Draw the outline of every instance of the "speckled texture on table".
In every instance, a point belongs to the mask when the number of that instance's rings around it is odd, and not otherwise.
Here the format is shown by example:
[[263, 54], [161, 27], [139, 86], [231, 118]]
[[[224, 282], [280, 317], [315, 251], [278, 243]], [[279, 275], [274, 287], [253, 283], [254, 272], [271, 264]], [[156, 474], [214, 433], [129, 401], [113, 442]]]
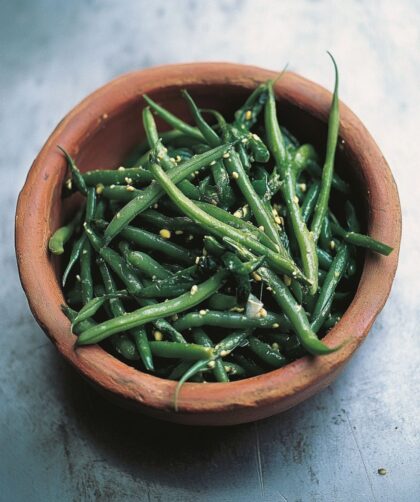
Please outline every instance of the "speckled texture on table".
[[[419, 501], [419, 308], [420, 246], [418, 190], [419, 181], [419, 88], [420, 6], [418, 1], [228, 1], [105, 1], [1, 0], [0, 19], [0, 216], [1, 267], [0, 310], [0, 501], [212, 501], [354, 501]], [[357, 113], [378, 142], [396, 177], [403, 205], [404, 236], [399, 271], [389, 300], [368, 338], [339, 379], [328, 389], [287, 413], [255, 424], [219, 429], [191, 429], [162, 423], [124, 412], [105, 402], [60, 359], [32, 317], [18, 280], [13, 245], [14, 210], [17, 196], [31, 163], [50, 132], [67, 111], [92, 90], [124, 71], [178, 61], [227, 60], [280, 69], [289, 61], [290, 68], [330, 88], [334, 77], [325, 50], [330, 48], [339, 62], [341, 73], [341, 98]], [[377, 469], [385, 468], [388, 474], [380, 476]]]

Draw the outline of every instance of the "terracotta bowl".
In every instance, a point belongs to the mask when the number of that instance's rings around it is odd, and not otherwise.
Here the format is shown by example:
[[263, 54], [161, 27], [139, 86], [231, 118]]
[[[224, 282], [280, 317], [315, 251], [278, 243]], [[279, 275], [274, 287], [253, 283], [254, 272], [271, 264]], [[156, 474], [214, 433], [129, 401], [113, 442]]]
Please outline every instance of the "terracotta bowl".
[[[174, 382], [148, 375], [126, 365], [97, 346], [74, 349], [75, 336], [70, 333], [70, 324], [59, 308], [64, 301], [58, 278], [58, 265], [47, 252], [47, 239], [59, 225], [68, 209], [63, 206], [60, 196], [63, 180], [66, 174], [66, 164], [56, 145], [62, 145], [73, 155], [82, 171], [91, 168], [115, 168], [142, 138], [143, 132], [141, 123], [142, 95], [146, 93], [188, 120], [188, 114], [179, 92], [183, 88], [188, 88], [203, 107], [216, 108], [229, 115], [257, 84], [274, 76], [274, 72], [254, 67], [223, 63], [202, 63], [159, 67], [130, 73], [114, 80], [87, 97], [60, 122], [34, 161], [18, 201], [16, 216], [16, 251], [21, 281], [35, 318], [62, 355], [96, 388], [120, 404], [162, 419], [186, 424], [217, 425], [235, 424], [261, 419], [288, 409], [320, 391], [333, 381], [363, 340], [388, 297], [397, 266], [401, 231], [401, 215], [397, 189], [387, 164], [373, 139], [360, 121], [344, 104], [340, 104], [341, 120], [340, 133], [342, 142], [337, 161], [341, 170], [356, 188], [369, 234], [393, 246], [394, 252], [387, 258], [367, 252], [359, 285], [355, 297], [342, 319], [324, 338], [326, 345], [334, 346], [350, 337], [350, 342], [338, 352], [319, 358], [304, 357], [282, 368], [260, 376], [230, 383], [186, 384], [180, 393], [179, 412], [173, 410]], [[312, 141], [322, 153], [325, 147], [326, 127], [331, 95], [327, 90], [293, 73], [286, 73], [276, 85], [281, 121], [304, 141]]]

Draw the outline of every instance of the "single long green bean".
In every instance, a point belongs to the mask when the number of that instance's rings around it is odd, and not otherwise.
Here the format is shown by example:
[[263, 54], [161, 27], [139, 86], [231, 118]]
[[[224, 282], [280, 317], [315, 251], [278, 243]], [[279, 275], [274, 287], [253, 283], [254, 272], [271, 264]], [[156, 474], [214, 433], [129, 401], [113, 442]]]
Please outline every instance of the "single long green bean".
[[264, 317], [251, 318], [241, 313], [233, 312], [204, 310], [201, 312], [191, 312], [184, 315], [174, 322], [174, 327], [181, 332], [191, 328], [206, 326], [210, 326], [235, 329], [266, 328], [280, 327], [285, 330], [290, 329], [290, 324], [283, 314], [278, 314], [270, 312]]
[[328, 354], [337, 350], [339, 347], [330, 348], [318, 339], [316, 335], [311, 328], [310, 324], [303, 307], [296, 302], [290, 291], [278, 277], [270, 270], [262, 266], [258, 271], [262, 278], [270, 287], [275, 300], [288, 318], [304, 348], [311, 354], [316, 355]]
[[311, 226], [311, 230], [315, 242], [317, 242], [320, 234], [322, 225], [328, 211], [328, 205], [331, 189], [334, 167], [334, 162], [340, 123], [338, 94], [339, 78], [337, 65], [332, 55], [328, 52], [334, 66], [335, 78], [335, 82], [332, 102], [330, 110], [328, 125], [328, 133], [326, 154], [324, 166], [322, 171], [321, 190], [315, 207], [314, 214]]
[[281, 189], [288, 211], [290, 219], [299, 248], [304, 273], [310, 284], [310, 293], [316, 294], [318, 277], [317, 278], [318, 262], [316, 252], [315, 242], [304, 221], [299, 207], [296, 192], [296, 177], [289, 159], [280, 128], [277, 117], [275, 98], [272, 81], [268, 85], [268, 98], [265, 109], [265, 122], [267, 138], [269, 146], [274, 158], [277, 169], [283, 182]]
[[191, 343], [182, 343], [162, 341], [158, 342], [154, 341], [149, 342], [153, 356], [168, 358], [174, 358], [194, 361], [195, 360], [211, 359], [214, 355], [214, 349], [200, 345]]
[[349, 249], [347, 245], [341, 246], [336, 255], [324, 281], [317, 301], [312, 314], [311, 325], [312, 330], [316, 333], [322, 326], [331, 308], [334, 299], [334, 295], [336, 288], [342, 277], [347, 267], [349, 259]]

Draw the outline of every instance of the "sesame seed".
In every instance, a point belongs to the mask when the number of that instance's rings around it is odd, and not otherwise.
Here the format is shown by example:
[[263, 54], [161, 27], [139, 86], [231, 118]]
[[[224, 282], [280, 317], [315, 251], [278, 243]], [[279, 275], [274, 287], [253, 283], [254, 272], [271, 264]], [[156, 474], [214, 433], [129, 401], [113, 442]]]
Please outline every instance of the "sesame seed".
[[262, 225], [261, 224], [258, 228], [259, 230], [264, 231], [264, 226]]
[[334, 273], [334, 277], [337, 278], [340, 276], [339, 272], [337, 271], [335, 272]]
[[182, 235], [184, 233], [183, 230], [176, 230], [175, 233], [175, 235]]
[[275, 216], [274, 221], [275, 219], [275, 222], [279, 225], [281, 225], [282, 221], [280, 217], [279, 216]]
[[175, 158], [176, 163], [177, 162], [180, 162], [182, 159], [183, 158], [179, 155], [178, 154]]
[[249, 110], [247, 110], [245, 114], [245, 118], [246, 120], [250, 120], [252, 117], [252, 112]]
[[386, 469], [384, 468], [379, 468], [378, 470], [378, 474], [383, 476], [384, 475], [388, 474], [387, 473]]
[[176, 159], [172, 157], [170, 157], [170, 161], [174, 163], [176, 163]]
[[287, 285], [285, 286], [290, 286], [292, 281], [290, 277], [286, 275], [284, 275], [283, 277], [284, 283]]
[[116, 218], [119, 219], [120, 217], [120, 212], [117, 212], [116, 214]]
[[153, 336], [156, 341], [162, 341], [163, 337], [163, 334], [159, 331], [157, 330], [153, 332]]
[[159, 233], [162, 238], [166, 239], [170, 239], [171, 237], [171, 232], [167, 229], [161, 229]]
[[158, 203], [154, 203], [156, 204], [153, 204], [153, 208], [156, 209], [158, 209], [159, 206]]
[[295, 195], [293, 199], [293, 200], [297, 205], [299, 202], [299, 198]]
[[190, 292], [192, 296], [193, 295], [196, 294], [198, 290], [198, 286], [197, 285], [193, 285], [191, 288]]
[[133, 182], [132, 178], [128, 177], [125, 177], [124, 179], [127, 184], [131, 184]]
[[211, 161], [209, 165], [212, 166], [216, 164], [216, 162], [214, 159], [212, 162]]
[[259, 282], [262, 281], [262, 278], [258, 273], [254, 272], [253, 271], [252, 275], [255, 281]]
[[258, 317], [263, 318], [267, 316], [267, 310], [265, 308], [261, 308], [258, 313]]
[[225, 356], [229, 355], [230, 351], [226, 350], [222, 350], [220, 353], [221, 358], [222, 357], [227, 357]]
[[103, 193], [105, 187], [104, 186], [102, 183], [100, 183], [96, 185], [96, 194], [100, 195], [101, 194]]
[[335, 241], [333, 240], [330, 241], [330, 246], [331, 250], [334, 250], [336, 246]]
[[230, 153], [229, 152], [225, 152], [223, 155], [223, 159], [224, 158], [226, 159], [230, 157]]
[[190, 234], [189, 236], [188, 234], [187, 240], [190, 241], [194, 239], [194, 236]]
[[254, 134], [256, 133], [252, 134], [253, 139], [258, 141], [259, 139], [260, 141], [260, 137], [256, 134]]
[[272, 328], [277, 329], [275, 328], [279, 328], [279, 323], [274, 323], [272, 326]]
[[273, 349], [278, 351], [279, 349], [279, 344], [277, 342], [273, 342], [271, 346]]
[[238, 218], [242, 218], [243, 216], [242, 210], [238, 209], [240, 210], [235, 211], [233, 214], [234, 216]]
[[135, 189], [133, 186], [129, 185], [126, 186], [126, 191], [132, 192], [136, 190]]
[[239, 174], [235, 171], [233, 171], [232, 174], [232, 178], [235, 179], [239, 179]]
[[208, 366], [210, 369], [214, 369], [215, 367], [215, 361], [213, 360], [209, 362], [208, 365]]
[[111, 189], [115, 188], [115, 184], [111, 184], [110, 187]]
[[124, 171], [125, 169], [125, 167], [123, 166], [119, 166], [118, 169], [118, 171]]
[[66, 180], [65, 184], [68, 189], [71, 190], [72, 188], [72, 181], [73, 180], [70, 179]]
[[200, 260], [200, 258], [198, 255], [195, 259], [195, 264], [199, 264]]
[[302, 183], [300, 184], [299, 185], [299, 186], [302, 191], [302, 192], [306, 192], [307, 188], [307, 187], [306, 183]]
[[207, 311], [206, 309], [203, 309], [199, 311], [199, 314], [202, 316], [206, 315]]
[[242, 139], [241, 142], [242, 143], [244, 144], [248, 142], [248, 137], [247, 139], [246, 137]]
[[204, 248], [203, 248], [202, 252], [203, 256], [207, 256], [208, 254], [207, 250]]
[[179, 320], [177, 319], [179, 318], [177, 314], [174, 314], [171, 318], [172, 322], [173, 321]]
[[80, 282], [81, 280], [81, 278], [79, 274], [76, 275], [76, 280]]

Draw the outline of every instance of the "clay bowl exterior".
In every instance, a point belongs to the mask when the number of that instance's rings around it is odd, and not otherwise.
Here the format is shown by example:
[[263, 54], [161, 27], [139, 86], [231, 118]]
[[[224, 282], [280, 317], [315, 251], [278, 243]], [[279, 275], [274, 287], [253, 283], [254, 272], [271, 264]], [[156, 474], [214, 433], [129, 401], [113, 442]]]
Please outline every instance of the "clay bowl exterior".
[[[274, 73], [260, 68], [226, 63], [202, 63], [167, 66], [138, 71], [121, 76], [90, 95], [68, 114], [56, 128], [32, 165], [18, 201], [16, 216], [16, 251], [21, 281], [35, 318], [62, 355], [95, 387], [117, 403], [162, 419], [180, 423], [202, 425], [226, 425], [254, 421], [283, 411], [305, 400], [331, 383], [364, 339], [388, 297], [397, 266], [401, 231], [401, 215], [397, 189], [387, 164], [373, 139], [360, 121], [344, 104], [340, 104], [341, 121], [340, 136], [343, 141], [338, 153], [337, 163], [357, 189], [366, 219], [366, 229], [372, 236], [393, 246], [394, 252], [387, 258], [367, 252], [359, 285], [354, 299], [341, 320], [323, 339], [327, 345], [334, 346], [350, 338], [349, 343], [336, 353], [318, 358], [303, 357], [285, 367], [263, 375], [232, 383], [185, 384], [180, 394], [179, 411], [172, 409], [175, 383], [143, 373], [126, 365], [97, 346], [74, 348], [75, 336], [70, 333], [70, 324], [59, 308], [64, 301], [58, 278], [59, 262], [47, 253], [47, 241], [70, 209], [61, 202], [61, 187], [66, 174], [66, 163], [55, 145], [62, 145], [73, 155], [82, 171], [94, 168], [116, 168], [143, 136], [141, 121], [142, 95], [146, 93], [188, 121], [188, 114], [179, 92], [183, 88], [187, 88], [203, 107], [216, 108], [229, 115], [257, 84], [273, 77]], [[286, 73], [276, 85], [281, 122], [297, 133], [302, 141], [312, 141], [322, 153], [325, 147], [326, 127], [331, 95], [327, 90], [293, 73]], [[166, 126], [160, 123], [160, 131]]]

